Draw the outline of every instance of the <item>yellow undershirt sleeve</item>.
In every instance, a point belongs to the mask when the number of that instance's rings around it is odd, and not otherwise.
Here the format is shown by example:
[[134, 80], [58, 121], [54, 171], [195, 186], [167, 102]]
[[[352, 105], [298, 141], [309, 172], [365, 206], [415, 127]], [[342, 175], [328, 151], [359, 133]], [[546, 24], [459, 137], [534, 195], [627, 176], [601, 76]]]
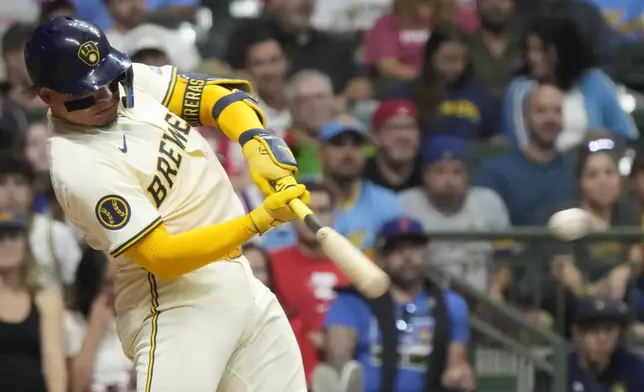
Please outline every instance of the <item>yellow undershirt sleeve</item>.
[[254, 236], [258, 232], [248, 214], [229, 221], [192, 230], [179, 234], [170, 235], [163, 223], [125, 252], [125, 256], [153, 274], [161, 280], [169, 280], [191, 272], [215, 261], [223, 259], [230, 253]]
[[240, 90], [243, 89], [249, 90], [250, 86], [247, 82], [239, 80], [222, 80], [201, 78], [178, 75], [173, 80], [173, 85], [163, 103], [171, 111], [181, 117], [192, 126], [206, 125], [219, 128], [231, 140], [238, 142], [241, 134], [247, 130], [256, 129], [264, 129], [265, 116], [252, 96]]

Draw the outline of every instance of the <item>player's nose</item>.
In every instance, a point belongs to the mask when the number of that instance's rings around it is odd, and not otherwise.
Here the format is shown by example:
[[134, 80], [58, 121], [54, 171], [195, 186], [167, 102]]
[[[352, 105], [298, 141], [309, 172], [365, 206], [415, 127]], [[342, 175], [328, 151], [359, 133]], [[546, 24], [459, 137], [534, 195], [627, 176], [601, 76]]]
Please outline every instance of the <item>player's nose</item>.
[[111, 101], [113, 97], [113, 93], [108, 86], [104, 86], [95, 92], [95, 98], [96, 102], [102, 102]]

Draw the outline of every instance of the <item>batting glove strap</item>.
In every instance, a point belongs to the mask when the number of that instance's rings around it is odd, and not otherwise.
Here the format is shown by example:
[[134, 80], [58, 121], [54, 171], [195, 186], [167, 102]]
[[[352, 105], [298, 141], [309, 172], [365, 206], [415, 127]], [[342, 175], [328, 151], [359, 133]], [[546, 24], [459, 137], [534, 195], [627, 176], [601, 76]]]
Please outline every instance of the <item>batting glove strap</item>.
[[262, 148], [260, 148], [259, 154], [267, 154], [275, 164], [283, 168], [291, 171], [297, 173], [298, 166], [294, 156], [290, 149], [283, 139], [270, 134], [261, 129], [251, 129], [242, 133], [239, 138], [239, 142], [242, 147], [251, 140], [255, 140], [259, 142]]

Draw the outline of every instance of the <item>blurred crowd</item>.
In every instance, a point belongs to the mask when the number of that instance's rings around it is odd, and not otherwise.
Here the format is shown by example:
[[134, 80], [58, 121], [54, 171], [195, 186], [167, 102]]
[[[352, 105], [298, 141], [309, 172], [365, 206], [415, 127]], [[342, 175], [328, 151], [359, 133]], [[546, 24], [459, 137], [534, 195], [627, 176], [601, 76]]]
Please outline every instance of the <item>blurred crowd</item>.
[[[558, 287], [564, 291], [563, 334], [568, 337], [580, 335], [578, 314], [588, 314], [597, 302], [588, 302], [575, 314], [580, 297], [595, 296], [613, 312], [603, 319], [622, 321], [621, 300], [644, 311], [644, 249], [639, 241], [579, 241], [573, 244], [477, 240], [433, 240], [431, 234], [443, 231], [509, 232], [513, 227], [545, 227], [552, 212], [576, 206], [592, 214], [594, 229], [642, 226], [644, 207], [644, 154], [639, 154], [638, 98], [644, 90], [644, 2], [635, 0], [195, 0], [0, 0], [1, 67], [0, 103], [0, 382], [23, 387], [6, 391], [123, 392], [133, 390], [133, 369], [121, 350], [114, 326], [114, 272], [105, 256], [89, 249], [62, 213], [52, 191], [46, 142], [49, 134], [45, 104], [32, 92], [23, 56], [24, 45], [37, 21], [64, 15], [87, 20], [104, 29], [112, 45], [138, 62], [156, 66], [171, 64], [186, 73], [203, 73], [223, 78], [250, 80], [267, 119], [267, 130], [287, 140], [299, 163], [298, 179], [311, 191], [311, 210], [381, 264], [394, 283], [385, 302], [370, 302], [346, 284], [350, 282], [324, 255], [312, 234], [297, 222], [283, 225], [244, 247], [256, 276], [275, 292], [288, 315], [302, 351], [307, 376], [314, 392], [457, 390], [472, 390], [476, 380], [467, 354], [470, 310], [462, 296], [436, 282], [453, 279], [518, 309], [541, 327], [555, 327]], [[241, 148], [217, 129], [202, 127], [198, 131], [212, 144], [247, 210], [257, 207], [263, 198], [249, 177]], [[510, 258], [525, 256], [541, 260], [519, 274], [511, 268]], [[629, 328], [634, 337], [644, 341], [644, 316]]]

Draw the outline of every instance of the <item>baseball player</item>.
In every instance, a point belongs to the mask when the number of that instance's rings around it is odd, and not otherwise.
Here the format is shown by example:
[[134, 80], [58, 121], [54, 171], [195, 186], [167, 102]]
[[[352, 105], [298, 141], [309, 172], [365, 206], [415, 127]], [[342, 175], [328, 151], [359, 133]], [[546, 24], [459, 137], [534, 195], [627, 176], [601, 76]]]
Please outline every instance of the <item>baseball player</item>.
[[[50, 106], [49, 119], [54, 135], [49, 142], [52, 161], [51, 176], [58, 199], [68, 218], [83, 232], [89, 245], [108, 254], [117, 265], [117, 329], [125, 353], [136, 365], [138, 392], [203, 392], [306, 391], [301, 355], [288, 321], [274, 296], [253, 276], [240, 245], [257, 234], [262, 234], [279, 224], [296, 218], [286, 204], [296, 198], [308, 202], [308, 191], [294, 181], [297, 164], [284, 142], [263, 132], [264, 117], [251, 93], [249, 82], [213, 78], [201, 75], [180, 75], [174, 67], [155, 68], [131, 62], [127, 56], [111, 47], [103, 32], [89, 23], [61, 16], [43, 23], [34, 31], [25, 49], [26, 64], [37, 94]], [[267, 197], [261, 206], [245, 215], [227, 176], [207, 142], [191, 126], [197, 125], [217, 126], [231, 139], [242, 144], [253, 177]]]

